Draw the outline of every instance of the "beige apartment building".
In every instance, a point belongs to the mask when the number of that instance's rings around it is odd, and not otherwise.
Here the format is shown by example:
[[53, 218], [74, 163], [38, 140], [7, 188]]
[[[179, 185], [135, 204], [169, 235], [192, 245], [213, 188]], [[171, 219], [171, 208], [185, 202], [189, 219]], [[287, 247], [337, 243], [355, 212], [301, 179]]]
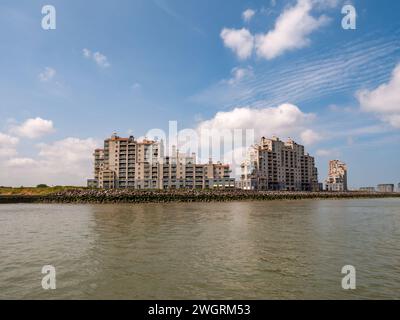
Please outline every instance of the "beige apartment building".
[[379, 184], [377, 187], [378, 192], [385, 193], [393, 193], [395, 189], [393, 188], [395, 187], [394, 184]]
[[343, 162], [339, 160], [331, 160], [329, 163], [329, 170], [328, 177], [325, 182], [326, 190], [329, 191], [343, 192], [348, 190], [347, 179], [347, 165]]
[[154, 141], [146, 140], [139, 142], [133, 137], [125, 138], [121, 138], [114, 134], [110, 138], [105, 140], [103, 149], [96, 149], [94, 153], [94, 179], [88, 180], [88, 185], [106, 189], [120, 188], [145, 189], [180, 189], [184, 188], [193, 189], [234, 188], [234, 179], [230, 178], [230, 166], [219, 163], [196, 164], [196, 154], [188, 155], [182, 154], [174, 148], [171, 156], [164, 157], [163, 141]]
[[315, 166], [314, 158], [305, 152], [304, 146], [298, 144], [290, 139], [285, 142], [276, 137], [269, 139], [263, 137], [258, 145], [253, 146], [250, 151], [248, 158], [242, 163], [242, 173], [240, 181], [238, 181], [237, 186], [242, 189], [253, 190], [271, 190], [294, 191], [319, 191], [318, 178], [318, 172]]

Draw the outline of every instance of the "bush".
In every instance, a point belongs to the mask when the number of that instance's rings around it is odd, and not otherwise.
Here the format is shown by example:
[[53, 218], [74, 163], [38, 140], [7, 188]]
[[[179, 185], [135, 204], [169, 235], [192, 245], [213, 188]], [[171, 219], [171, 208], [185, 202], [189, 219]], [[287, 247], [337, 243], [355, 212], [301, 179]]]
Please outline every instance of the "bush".
[[47, 188], [49, 187], [45, 184], [40, 184], [35, 187], [37, 188]]

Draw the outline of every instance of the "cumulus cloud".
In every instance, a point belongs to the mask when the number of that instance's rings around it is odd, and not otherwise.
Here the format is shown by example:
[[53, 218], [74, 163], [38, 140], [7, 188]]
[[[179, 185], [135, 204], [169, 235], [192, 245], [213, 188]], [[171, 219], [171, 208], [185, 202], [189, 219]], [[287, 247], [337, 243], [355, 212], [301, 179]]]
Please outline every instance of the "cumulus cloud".
[[41, 183], [45, 183], [51, 185], [85, 185], [85, 179], [93, 176], [92, 169], [92, 155], [93, 151], [100, 143], [92, 138], [82, 139], [69, 137], [68, 138], [47, 144], [42, 143], [37, 145], [38, 153], [36, 157], [12, 157], [0, 163], [0, 180], [2, 184], [11, 185], [29, 185], [33, 186]]
[[254, 44], [254, 38], [250, 31], [245, 28], [239, 29], [234, 29], [225, 28], [221, 31], [220, 35], [223, 40], [225, 46], [233, 51], [237, 55], [239, 59], [245, 59], [251, 56], [253, 50]]
[[286, 137], [291, 136], [295, 136], [300, 137], [300, 135], [315, 118], [314, 114], [302, 112], [298, 107], [292, 104], [283, 104], [277, 107], [270, 107], [258, 109], [243, 107], [245, 108], [235, 108], [234, 110], [225, 112], [219, 112], [210, 120], [200, 123], [199, 129], [254, 129], [256, 137], [277, 135]]
[[[250, 57], [254, 49], [258, 57], [264, 58], [269, 60], [277, 57], [287, 51], [302, 48], [309, 45], [310, 41], [309, 37], [312, 32], [327, 24], [330, 20], [327, 16], [323, 15], [316, 17], [312, 16], [311, 12], [314, 7], [322, 8], [327, 6], [321, 4], [322, 2], [318, 0], [298, 0], [295, 5], [287, 8], [283, 11], [276, 21], [273, 29], [264, 34], [258, 34], [254, 36], [250, 31], [244, 28], [240, 29], [232, 29], [224, 28], [221, 33], [221, 37], [226, 47], [230, 48], [240, 59], [245, 59]], [[255, 14], [246, 10], [243, 14], [243, 18], [246, 20], [245, 15], [249, 20]]]
[[384, 121], [396, 128], [400, 128], [400, 64], [398, 64], [392, 72], [392, 76], [389, 82], [381, 85], [373, 90], [361, 90], [356, 95], [359, 101], [362, 111], [368, 112], [376, 114]]
[[6, 166], [11, 167], [24, 167], [29, 166], [30, 168], [36, 163], [34, 159], [28, 158], [12, 158], [6, 162]]
[[7, 134], [1, 133], [0, 131], [0, 146], [14, 146], [18, 144], [19, 140], [17, 137], [13, 137]]
[[258, 56], [268, 59], [272, 59], [284, 53], [285, 51], [302, 48], [306, 46], [310, 43], [309, 35], [320, 27], [326, 25], [329, 20], [324, 14], [317, 18], [313, 17], [310, 13], [312, 9], [313, 2], [310, 0], [298, 0], [296, 5], [285, 10], [277, 19], [274, 29], [265, 34], [257, 35], [255, 39], [255, 47]]
[[301, 133], [300, 137], [302, 142], [306, 145], [311, 145], [316, 143], [322, 140], [322, 138], [321, 134], [311, 129], [307, 129]]
[[55, 77], [56, 73], [56, 70], [50, 67], [46, 67], [43, 72], [41, 72], [38, 76], [39, 80], [42, 82], [47, 82], [51, 80]]
[[21, 137], [27, 137], [25, 138], [35, 139], [51, 133], [54, 131], [53, 122], [50, 120], [46, 120], [38, 117], [36, 118], [29, 119], [25, 121], [25, 122], [18, 126], [13, 126], [10, 131], [14, 134]]
[[93, 52], [90, 50], [86, 48], [85, 47], [82, 51], [85, 58], [93, 60], [98, 66], [105, 68], [109, 67], [112, 65], [108, 62], [108, 58], [103, 54], [99, 52]]
[[92, 138], [82, 139], [70, 137], [50, 144], [39, 144], [39, 159], [43, 173], [49, 183], [57, 184], [76, 184], [81, 185], [85, 183], [85, 178], [92, 177], [92, 158], [93, 150], [98, 146], [98, 142]]
[[248, 9], [246, 10], [242, 13], [242, 17], [245, 22], [249, 22], [252, 19], [256, 12], [254, 11], [256, 10]]
[[17, 155], [17, 150], [15, 148], [5, 147], [1, 146], [0, 149], [0, 159], [3, 158], [7, 158], [12, 157]]
[[[212, 119], [200, 122], [197, 128], [197, 131], [200, 137], [201, 156], [203, 161], [208, 159], [203, 154], [203, 152], [207, 155], [211, 154], [214, 160], [219, 160], [231, 164], [235, 175], [240, 173], [240, 164], [243, 160], [250, 146], [258, 142], [261, 137], [271, 137], [275, 135], [284, 139], [290, 137], [299, 143], [306, 139], [308, 143], [315, 143], [317, 133], [309, 129], [315, 119], [315, 115], [311, 113], [304, 113], [295, 105], [286, 103], [275, 107], [269, 107], [257, 109], [248, 107], [236, 108], [230, 111], [224, 112], [218, 112]], [[222, 145], [218, 143], [222, 141]]]
[[86, 159], [91, 158], [93, 151], [96, 146], [96, 142], [91, 138], [84, 140], [70, 137], [63, 140], [58, 141], [51, 144], [46, 144], [42, 143], [37, 146], [40, 148], [39, 155], [48, 161], [51, 161], [57, 163], [64, 163], [68, 166], [79, 164], [82, 160]]
[[14, 156], [17, 154], [16, 145], [18, 144], [19, 140], [18, 138], [10, 136], [11, 135], [5, 134], [0, 132], [0, 158], [6, 158]]

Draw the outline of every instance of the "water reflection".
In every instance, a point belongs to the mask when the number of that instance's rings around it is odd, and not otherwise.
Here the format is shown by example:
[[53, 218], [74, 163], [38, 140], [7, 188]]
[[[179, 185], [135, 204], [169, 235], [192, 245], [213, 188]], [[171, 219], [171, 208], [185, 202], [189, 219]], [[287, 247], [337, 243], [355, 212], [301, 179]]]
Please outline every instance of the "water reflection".
[[[399, 242], [400, 199], [348, 200], [251, 202], [123, 205], [0, 205], [0, 298], [154, 299], [195, 299], [340, 298], [399, 298], [400, 265]], [[44, 292], [40, 286], [41, 277], [40, 270], [44, 264], [53, 264], [57, 269], [57, 291]], [[341, 268], [349, 263], [357, 267], [357, 291], [350, 292], [341, 289]]]

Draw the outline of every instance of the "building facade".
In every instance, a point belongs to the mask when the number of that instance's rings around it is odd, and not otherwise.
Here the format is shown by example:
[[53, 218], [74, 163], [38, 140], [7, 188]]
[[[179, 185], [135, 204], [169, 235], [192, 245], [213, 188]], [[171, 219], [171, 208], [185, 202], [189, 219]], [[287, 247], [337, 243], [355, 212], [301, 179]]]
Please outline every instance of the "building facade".
[[253, 146], [249, 152], [248, 158], [243, 162], [241, 167], [242, 173], [240, 180], [237, 184], [237, 187], [248, 190], [289, 191], [319, 191], [318, 178], [318, 172], [315, 166], [314, 158], [305, 152], [304, 146], [298, 144], [290, 139], [285, 142], [276, 137], [269, 139], [263, 137], [258, 145]]
[[394, 184], [379, 184], [377, 187], [378, 192], [387, 193], [393, 193], [394, 191]]
[[230, 166], [219, 163], [197, 164], [195, 154], [190, 155], [182, 154], [174, 147], [171, 156], [164, 156], [163, 142], [144, 140], [140, 142], [133, 137], [125, 138], [121, 138], [114, 134], [110, 138], [105, 140], [103, 149], [96, 149], [94, 152], [94, 179], [88, 180], [88, 186], [100, 188], [106, 189], [123, 188], [128, 188], [141, 190], [162, 189], [200, 189], [223, 188], [234, 188], [235, 179], [230, 178]]
[[360, 187], [359, 191], [366, 192], [376, 192], [376, 191], [375, 187]]
[[348, 191], [347, 178], [347, 165], [343, 162], [339, 160], [331, 160], [329, 163], [329, 169], [328, 176], [325, 182], [326, 190], [328, 191], [341, 192]]

